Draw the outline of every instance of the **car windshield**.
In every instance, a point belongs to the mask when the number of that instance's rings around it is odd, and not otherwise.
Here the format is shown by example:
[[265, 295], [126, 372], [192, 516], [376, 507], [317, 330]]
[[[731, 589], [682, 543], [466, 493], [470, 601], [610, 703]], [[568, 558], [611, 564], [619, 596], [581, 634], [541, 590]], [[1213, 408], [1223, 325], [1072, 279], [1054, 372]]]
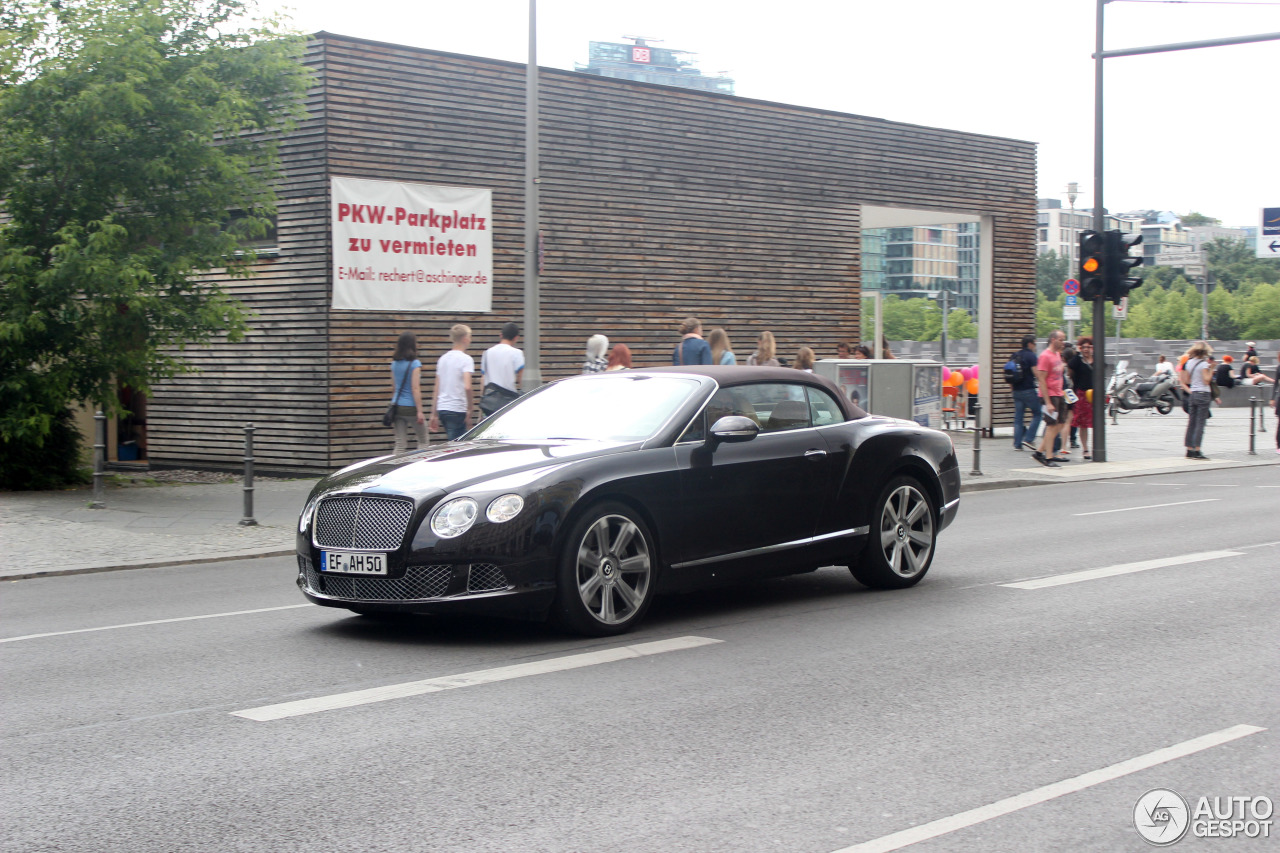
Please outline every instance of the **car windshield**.
[[620, 374], [615, 376], [592, 376], [555, 383], [517, 402], [479, 425], [468, 437], [474, 439], [520, 440], [573, 439], [609, 441], [641, 441], [655, 434], [699, 387], [699, 382], [689, 378]]

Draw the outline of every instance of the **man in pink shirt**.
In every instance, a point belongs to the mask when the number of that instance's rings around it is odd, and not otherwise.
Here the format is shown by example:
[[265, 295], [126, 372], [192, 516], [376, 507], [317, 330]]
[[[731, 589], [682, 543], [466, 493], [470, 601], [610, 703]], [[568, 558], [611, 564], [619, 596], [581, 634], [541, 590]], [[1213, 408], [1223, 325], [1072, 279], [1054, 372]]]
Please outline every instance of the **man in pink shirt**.
[[1064, 396], [1064, 363], [1061, 356], [1066, 334], [1059, 329], [1050, 334], [1047, 347], [1039, 356], [1034, 372], [1043, 409], [1045, 427], [1039, 449], [1033, 454], [1033, 458], [1042, 465], [1055, 468], [1061, 466], [1054, 459], [1054, 443], [1069, 423], [1070, 419]]

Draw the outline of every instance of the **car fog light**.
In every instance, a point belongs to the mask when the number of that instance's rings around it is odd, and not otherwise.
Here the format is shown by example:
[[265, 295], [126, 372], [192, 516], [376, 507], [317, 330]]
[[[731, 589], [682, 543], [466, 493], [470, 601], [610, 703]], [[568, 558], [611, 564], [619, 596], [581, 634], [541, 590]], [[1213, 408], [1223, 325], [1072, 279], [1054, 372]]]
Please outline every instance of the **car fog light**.
[[437, 508], [432, 516], [430, 524], [432, 531], [440, 538], [453, 538], [459, 536], [471, 527], [475, 520], [478, 513], [478, 506], [475, 500], [465, 497], [451, 500]]
[[514, 494], [507, 494], [494, 499], [487, 508], [486, 517], [491, 523], [500, 523], [508, 521], [517, 516], [523, 508], [524, 502], [521, 496]]

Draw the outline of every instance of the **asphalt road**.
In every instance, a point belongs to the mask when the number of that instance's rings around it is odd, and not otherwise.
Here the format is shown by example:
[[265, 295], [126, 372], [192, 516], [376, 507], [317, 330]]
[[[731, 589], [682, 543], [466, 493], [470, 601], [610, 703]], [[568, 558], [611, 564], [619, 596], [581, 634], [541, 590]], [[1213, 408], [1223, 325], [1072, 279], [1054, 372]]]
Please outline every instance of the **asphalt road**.
[[[862, 590], [842, 569], [659, 600], [639, 632], [604, 642], [568, 637], [538, 626], [485, 620], [411, 620], [389, 625], [301, 603], [289, 557], [4, 583], [0, 626], [2, 851], [760, 851], [1139, 851], [1149, 849], [1132, 825], [1135, 802], [1151, 788], [1169, 788], [1185, 797], [1280, 796], [1280, 523], [1280, 485], [1274, 468], [1251, 468], [966, 494], [925, 582], [908, 592]], [[235, 713], [434, 678], [418, 694], [336, 708], [313, 702], [302, 715], [257, 721]], [[1004, 585], [1172, 557], [1191, 561], [1031, 588]], [[1276, 850], [1272, 839], [1185, 838], [1177, 850]], [[717, 641], [662, 652], [643, 645], [685, 636]], [[626, 647], [656, 652], [620, 659], [564, 658]], [[1224, 731], [1220, 744], [1195, 740]]]

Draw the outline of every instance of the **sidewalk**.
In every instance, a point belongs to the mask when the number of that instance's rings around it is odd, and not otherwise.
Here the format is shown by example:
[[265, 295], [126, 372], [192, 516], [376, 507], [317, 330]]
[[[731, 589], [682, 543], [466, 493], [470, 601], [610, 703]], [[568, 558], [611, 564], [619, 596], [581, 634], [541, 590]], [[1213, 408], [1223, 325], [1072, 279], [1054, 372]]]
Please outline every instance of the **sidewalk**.
[[[260, 525], [242, 528], [243, 492], [240, 483], [137, 485], [108, 487], [105, 509], [87, 509], [93, 490], [0, 493], [0, 580], [140, 567], [175, 565], [293, 553], [296, 519], [315, 480], [259, 480], [255, 483], [254, 514]], [[1178, 411], [1166, 416], [1141, 411], [1121, 416], [1117, 425], [1107, 424], [1107, 463], [1083, 462], [1079, 450], [1072, 452], [1073, 461], [1055, 470], [1038, 465], [1029, 452], [1013, 450], [1010, 428], [997, 431], [997, 437], [981, 439], [980, 474], [974, 474], [973, 431], [952, 431], [966, 491], [1261, 465], [1280, 465], [1280, 456], [1275, 451], [1275, 418], [1269, 409], [1255, 441], [1257, 455], [1248, 455], [1249, 409], [1215, 408], [1205, 433], [1203, 448], [1210, 461], [1186, 460], [1182, 443], [1187, 417]]]
[[5, 556], [0, 568], [0, 580], [150, 566], [177, 565], [247, 557], [293, 554], [297, 517], [315, 480], [258, 480], [254, 483], [254, 515], [258, 526], [239, 526], [243, 511], [243, 483], [185, 485], [175, 484], [110, 486], [106, 489], [104, 509], [88, 509], [92, 488], [52, 492], [0, 492], [0, 552]]

